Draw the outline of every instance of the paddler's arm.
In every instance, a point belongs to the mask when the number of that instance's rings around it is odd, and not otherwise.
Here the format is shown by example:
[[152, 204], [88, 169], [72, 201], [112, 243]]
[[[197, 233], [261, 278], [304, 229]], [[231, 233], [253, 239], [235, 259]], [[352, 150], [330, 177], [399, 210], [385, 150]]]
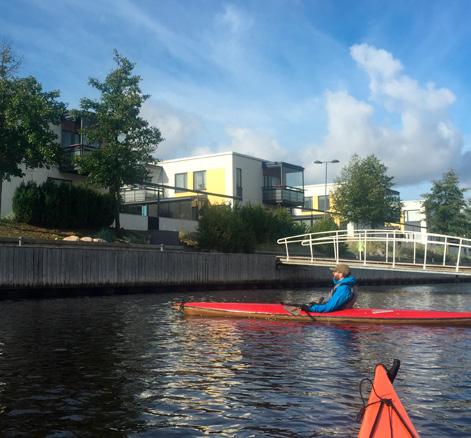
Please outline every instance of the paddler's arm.
[[316, 304], [309, 307], [309, 312], [319, 312], [317, 313], [331, 312], [339, 309], [349, 300], [351, 295], [349, 286], [343, 285], [339, 285], [336, 289], [332, 296], [326, 303], [322, 304]]

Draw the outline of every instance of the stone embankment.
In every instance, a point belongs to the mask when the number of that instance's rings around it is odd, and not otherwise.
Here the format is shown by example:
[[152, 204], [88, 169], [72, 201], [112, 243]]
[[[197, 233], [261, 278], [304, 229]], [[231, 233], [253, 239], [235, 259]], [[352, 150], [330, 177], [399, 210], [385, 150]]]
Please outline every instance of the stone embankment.
[[[145, 288], [155, 290], [184, 290], [218, 288], [277, 287], [298, 287], [325, 284], [329, 283], [331, 275], [327, 267], [315, 267], [283, 266], [278, 264], [274, 255], [258, 254], [229, 254], [167, 250], [162, 246], [133, 246], [78, 242], [61, 242], [41, 245], [19, 244], [0, 244], [0, 294], [6, 290], [64, 289], [96, 289], [103, 288], [112, 289], [141, 290]], [[354, 273], [362, 284], [401, 283], [417, 283], [453, 281], [456, 277], [448, 275], [432, 275], [402, 272], [374, 271], [356, 269]]]

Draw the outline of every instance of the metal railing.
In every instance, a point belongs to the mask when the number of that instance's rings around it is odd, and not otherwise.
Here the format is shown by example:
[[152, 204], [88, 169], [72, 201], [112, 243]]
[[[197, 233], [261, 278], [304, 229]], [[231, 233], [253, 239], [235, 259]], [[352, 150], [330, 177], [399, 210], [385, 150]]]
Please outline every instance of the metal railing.
[[460, 237], [430, 233], [410, 231], [375, 229], [354, 230], [338, 230], [305, 234], [278, 239], [277, 243], [284, 246], [286, 254], [280, 261], [298, 264], [316, 264], [316, 262], [348, 262], [367, 267], [373, 266], [377, 267], [417, 269], [438, 272], [471, 273], [471, 239]]

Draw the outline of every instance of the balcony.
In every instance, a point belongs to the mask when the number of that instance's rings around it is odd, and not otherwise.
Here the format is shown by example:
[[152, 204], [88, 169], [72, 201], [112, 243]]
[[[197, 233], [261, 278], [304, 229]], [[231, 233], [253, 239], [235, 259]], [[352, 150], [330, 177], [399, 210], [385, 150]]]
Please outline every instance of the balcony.
[[92, 152], [98, 149], [98, 147], [93, 145], [77, 144], [72, 144], [62, 148], [63, 154], [59, 168], [60, 172], [78, 173], [78, 167], [75, 160], [76, 158], [88, 153]]
[[299, 188], [286, 186], [271, 186], [267, 187], [263, 187], [263, 202], [267, 204], [281, 205], [282, 206], [291, 207], [302, 206], [304, 203], [304, 190]]
[[287, 207], [302, 207], [304, 204], [304, 182], [303, 167], [290, 164], [283, 162], [263, 162], [263, 177], [264, 181], [263, 192], [263, 202], [267, 204], [277, 205]]
[[143, 204], [154, 201], [158, 202], [164, 198], [165, 194], [164, 189], [159, 187], [150, 187], [143, 185], [139, 185], [135, 186], [127, 186], [121, 189], [121, 197], [124, 204], [138, 204], [143, 203]]

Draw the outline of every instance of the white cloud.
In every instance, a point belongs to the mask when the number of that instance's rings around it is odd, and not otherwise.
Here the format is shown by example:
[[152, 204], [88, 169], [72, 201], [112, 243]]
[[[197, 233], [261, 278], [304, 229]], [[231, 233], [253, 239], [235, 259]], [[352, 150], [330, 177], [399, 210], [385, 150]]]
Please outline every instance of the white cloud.
[[147, 101], [143, 106], [141, 111], [142, 117], [148, 121], [153, 126], [158, 128], [165, 139], [158, 147], [155, 156], [160, 159], [167, 159], [181, 157], [190, 155], [197, 136], [201, 129], [201, 122], [197, 117], [191, 114], [175, 108], [167, 104], [161, 102]]
[[247, 128], [232, 126], [228, 126], [224, 129], [229, 138], [229, 142], [220, 143], [215, 149], [207, 147], [199, 147], [192, 150], [192, 155], [202, 155], [221, 152], [232, 151], [253, 156], [258, 158], [276, 161], [286, 159], [287, 152], [278, 142], [275, 137], [269, 134], [260, 132]]
[[359, 45], [355, 45], [350, 48], [350, 52], [353, 59], [367, 71], [370, 76], [378, 75], [387, 78], [393, 77], [403, 69], [402, 64], [397, 60], [388, 52], [381, 49], [377, 49], [366, 44], [361, 44]]
[[[329, 160], [335, 158], [346, 164], [354, 153], [364, 157], [373, 153], [388, 166], [390, 175], [395, 176], [395, 182], [400, 185], [417, 183], [439, 177], [441, 173], [449, 168], [458, 168], [462, 154], [463, 139], [460, 133], [453, 125], [448, 114], [451, 106], [455, 100], [454, 94], [446, 88], [438, 88], [433, 84], [420, 85], [418, 81], [404, 74], [402, 64], [388, 52], [365, 44], [352, 46], [350, 52], [359, 67], [369, 75], [371, 93], [369, 102], [358, 100], [345, 91], [326, 92], [326, 110], [328, 122], [328, 132], [322, 144], [312, 147], [306, 155], [307, 176], [317, 176], [318, 181], [323, 174], [311, 163], [313, 159]], [[335, 175], [342, 166], [334, 166], [329, 174]], [[382, 121], [378, 121], [384, 113], [388, 116]]]

